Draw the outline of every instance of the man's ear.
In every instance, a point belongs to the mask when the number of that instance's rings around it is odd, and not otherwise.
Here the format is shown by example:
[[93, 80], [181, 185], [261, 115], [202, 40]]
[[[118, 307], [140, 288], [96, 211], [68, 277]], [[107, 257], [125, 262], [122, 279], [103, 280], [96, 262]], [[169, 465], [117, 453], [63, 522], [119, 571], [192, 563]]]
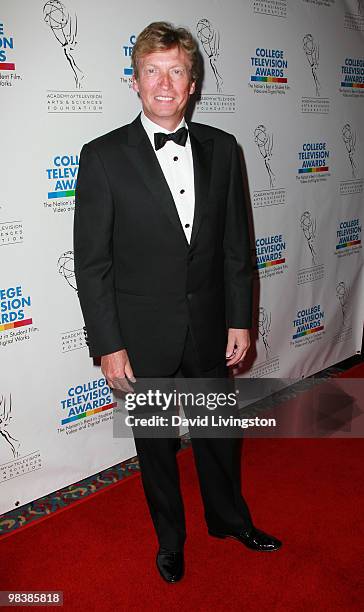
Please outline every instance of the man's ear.
[[133, 73], [132, 80], [132, 87], [135, 92], [139, 93], [139, 88], [137, 80], [134, 74]]
[[194, 81], [193, 80], [190, 86], [189, 94], [191, 95], [195, 92], [196, 82]]

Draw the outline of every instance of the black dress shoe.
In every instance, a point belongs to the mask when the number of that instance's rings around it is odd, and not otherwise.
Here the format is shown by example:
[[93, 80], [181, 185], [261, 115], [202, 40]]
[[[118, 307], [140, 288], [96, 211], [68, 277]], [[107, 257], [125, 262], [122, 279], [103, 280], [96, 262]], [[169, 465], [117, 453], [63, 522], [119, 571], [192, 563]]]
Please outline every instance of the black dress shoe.
[[164, 580], [170, 583], [174, 583], [180, 581], [184, 574], [184, 557], [182, 551], [171, 551], [167, 549], [160, 548], [157, 554], [156, 563], [158, 569], [160, 574]]
[[282, 546], [282, 542], [275, 538], [254, 527], [248, 531], [242, 531], [238, 533], [225, 533], [213, 530], [209, 530], [209, 535], [219, 538], [226, 538], [228, 537], [236, 539], [250, 549], [257, 551], [276, 551]]

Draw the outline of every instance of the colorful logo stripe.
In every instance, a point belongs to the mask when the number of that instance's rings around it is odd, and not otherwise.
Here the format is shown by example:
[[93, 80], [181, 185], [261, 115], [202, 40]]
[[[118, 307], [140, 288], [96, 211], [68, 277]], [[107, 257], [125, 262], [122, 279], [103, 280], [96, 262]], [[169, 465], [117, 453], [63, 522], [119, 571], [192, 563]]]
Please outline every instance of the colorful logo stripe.
[[0, 63], [0, 71], [11, 70], [15, 70], [15, 63]]
[[69, 197], [73, 197], [75, 194], [75, 190], [73, 189], [74, 190], [58, 191], [52, 192], [48, 192], [48, 199], [61, 198]]
[[336, 244], [336, 249], [338, 250], [344, 248], [355, 246], [361, 244], [361, 240], [354, 240], [356, 241], [352, 241], [337, 245]]
[[257, 269], [261, 269], [263, 268], [270, 267], [284, 263], [286, 262], [285, 258], [276, 260], [272, 261], [268, 261], [260, 264], [257, 264]]
[[95, 414], [111, 409], [117, 406], [117, 402], [115, 402], [102, 407], [86, 411], [77, 415], [63, 419], [61, 422], [62, 425], [77, 420], [88, 417]]
[[299, 174], [308, 173], [327, 172], [329, 169], [329, 167], [325, 166], [327, 167], [315, 167], [305, 168], [301, 168], [298, 170]]
[[364, 83], [351, 83], [341, 82], [341, 86], [343, 87], [358, 88], [364, 88]]
[[323, 324], [322, 326], [308, 330], [293, 335], [293, 339], [296, 339], [300, 337], [318, 332], [324, 329], [324, 328]]
[[32, 324], [32, 318], [28, 318], [30, 319], [19, 320], [21, 321], [16, 321], [12, 323], [2, 324], [0, 324], [0, 332], [10, 329], [19, 328], [17, 327], [27, 326], [31, 324]]
[[251, 76], [251, 81], [260, 82], [266, 82], [283, 83], [287, 83], [287, 78], [281, 77], [274, 77], [266, 76], [268, 77], [262, 76]]

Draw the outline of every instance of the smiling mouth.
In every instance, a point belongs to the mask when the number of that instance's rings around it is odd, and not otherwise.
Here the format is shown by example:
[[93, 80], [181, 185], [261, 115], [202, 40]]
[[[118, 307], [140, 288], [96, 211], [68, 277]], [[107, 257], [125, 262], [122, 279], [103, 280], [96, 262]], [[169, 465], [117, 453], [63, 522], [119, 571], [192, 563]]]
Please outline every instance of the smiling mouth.
[[175, 99], [173, 97], [165, 96], [155, 96], [155, 99], [158, 101], [167, 102], [171, 102]]

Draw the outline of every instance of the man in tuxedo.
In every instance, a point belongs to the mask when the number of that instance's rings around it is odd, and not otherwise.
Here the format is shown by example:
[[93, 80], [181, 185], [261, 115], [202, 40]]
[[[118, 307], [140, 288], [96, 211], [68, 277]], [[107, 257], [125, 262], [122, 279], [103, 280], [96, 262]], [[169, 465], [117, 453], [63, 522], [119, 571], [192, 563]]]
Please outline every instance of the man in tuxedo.
[[[199, 63], [198, 46], [188, 30], [157, 21], [145, 28], [138, 37], [133, 50], [133, 88], [141, 98], [142, 112], [133, 122], [85, 144], [81, 153], [76, 195], [74, 238], [75, 268], [78, 290], [88, 336], [90, 356], [101, 356], [101, 367], [110, 387], [131, 392], [131, 384], [142, 377], [176, 377], [226, 379], [229, 367], [243, 360], [249, 347], [252, 300], [249, 236], [237, 142], [232, 135], [213, 127], [186, 121], [184, 117], [189, 98], [195, 91]], [[282, 542], [255, 527], [240, 490], [239, 440], [235, 438], [211, 438], [195, 437], [192, 442], [209, 535], [222, 538], [233, 537], [249, 548], [259, 551], [276, 551]], [[156, 562], [161, 575], [167, 582], [177, 582], [184, 574], [183, 547], [186, 536], [183, 504], [180, 491], [176, 455], [178, 445], [175, 438], [135, 437], [143, 485], [159, 544]]]

